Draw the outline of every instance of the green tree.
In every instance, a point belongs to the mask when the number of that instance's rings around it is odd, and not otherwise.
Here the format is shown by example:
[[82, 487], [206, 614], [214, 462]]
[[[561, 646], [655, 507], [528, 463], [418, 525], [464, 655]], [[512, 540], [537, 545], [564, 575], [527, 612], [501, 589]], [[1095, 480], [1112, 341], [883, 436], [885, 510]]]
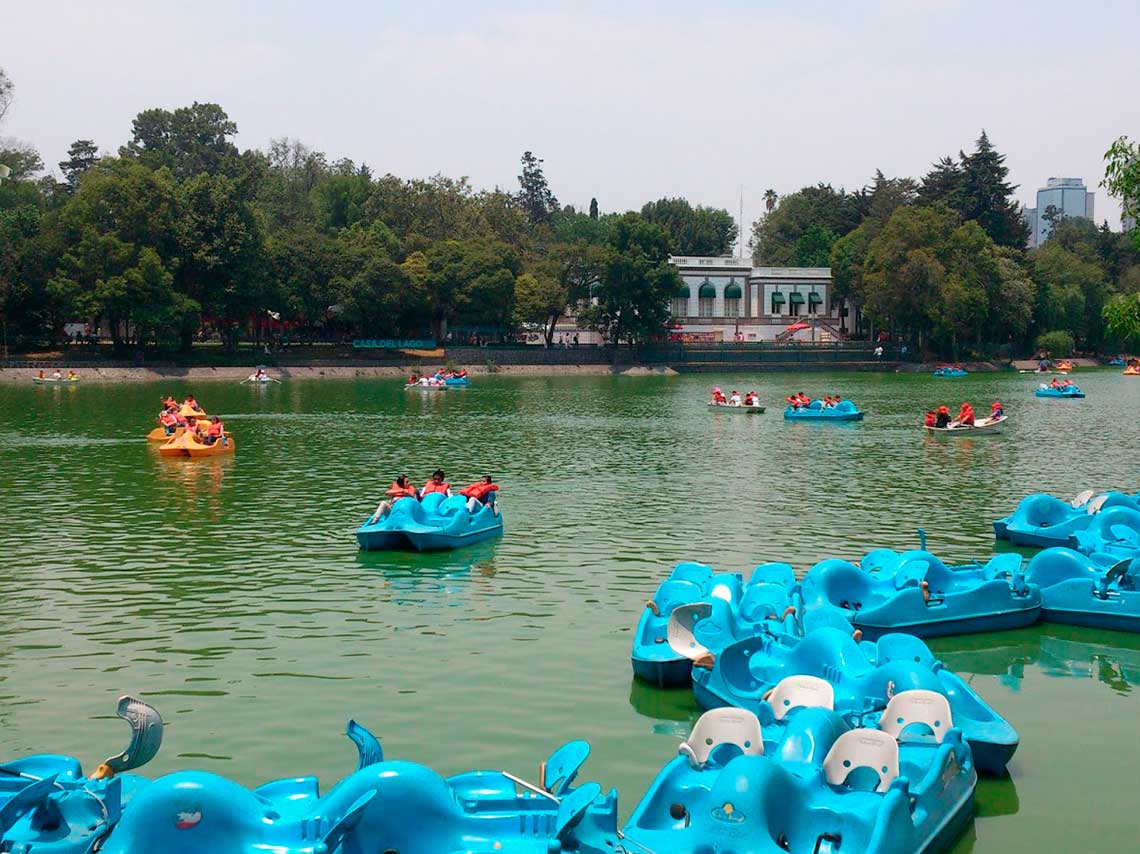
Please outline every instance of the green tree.
[[1122, 217], [1130, 217], [1133, 222], [1132, 238], [1136, 246], [1140, 249], [1140, 228], [1136, 228], [1136, 222], [1140, 220], [1140, 145], [1129, 140], [1127, 136], [1120, 136], [1110, 147], [1105, 155], [1105, 177], [1101, 184], [1114, 196], [1121, 200]]
[[1037, 287], [1023, 265], [1015, 250], [1001, 248], [998, 252], [997, 260], [999, 280], [999, 289], [991, 303], [991, 341], [1007, 341], [1019, 349], [1032, 322], [1037, 299]]
[[924, 176], [918, 189], [918, 199], [925, 204], [943, 204], [955, 210], [961, 210], [963, 206], [964, 174], [962, 167], [951, 157], [947, 156], [934, 163], [930, 171]]
[[426, 304], [431, 322], [433, 335], [439, 340], [444, 340], [449, 326], [457, 324], [506, 326], [513, 314], [514, 280], [520, 271], [521, 265], [517, 255], [506, 244], [487, 238], [474, 238], [465, 241], [449, 240], [433, 244], [424, 254], [426, 262]]
[[72, 143], [68, 150], [68, 159], [58, 164], [70, 191], [75, 191], [83, 174], [92, 168], [98, 160], [98, 148], [92, 140], [80, 139]]
[[521, 159], [522, 172], [518, 177], [520, 187], [519, 202], [532, 224], [542, 224], [549, 223], [552, 216], [559, 208], [557, 199], [550, 189], [542, 168], [543, 160], [534, 155], [531, 151], [525, 151]]
[[11, 80], [6, 73], [3, 68], [0, 68], [0, 122], [2, 122], [14, 99], [14, 86]]
[[976, 220], [997, 245], [1023, 249], [1028, 238], [1028, 227], [1013, 196], [1017, 186], [1006, 182], [1009, 170], [1004, 164], [1005, 156], [996, 151], [983, 130], [976, 143], [974, 152], [970, 155], [960, 154], [962, 165], [962, 181], [958, 204], [953, 205], [966, 220]]
[[793, 253], [792, 262], [795, 266], [808, 267], [824, 267], [829, 264], [832, 249], [837, 240], [836, 235], [826, 228], [818, 225], [812, 225], [806, 229], [796, 242]]
[[1133, 292], [1129, 294], [1119, 294], [1110, 298], [1103, 307], [1102, 315], [1108, 335], [1120, 348], [1130, 352], [1140, 351], [1140, 293]]
[[521, 323], [542, 325], [544, 342], [547, 347], [551, 346], [556, 325], [569, 303], [569, 290], [548, 270], [540, 266], [519, 276], [515, 281], [515, 319]]
[[30, 145], [14, 140], [7, 140], [7, 145], [0, 148], [0, 162], [10, 168], [9, 180], [16, 182], [31, 180], [44, 169], [44, 163], [37, 150]]
[[1060, 245], [1051, 241], [1031, 253], [1031, 274], [1038, 289], [1037, 326], [1043, 330], [1067, 330], [1087, 349], [1098, 349], [1103, 337], [1101, 318], [1102, 308], [1108, 296], [1108, 290], [1103, 271], [1096, 262], [1085, 260]]
[[237, 126], [218, 104], [194, 102], [191, 106], [170, 111], [158, 108], [143, 111], [132, 121], [132, 140], [120, 150], [120, 156], [135, 159], [152, 169], [168, 167], [179, 182], [201, 173], [237, 177], [239, 170], [239, 153], [229, 138], [237, 134]]
[[1062, 330], [1043, 332], [1037, 336], [1035, 343], [1037, 351], [1051, 358], [1064, 358], [1072, 355], [1075, 348], [1074, 336], [1069, 332]]
[[669, 301], [680, 285], [681, 280], [674, 266], [669, 263], [669, 235], [661, 226], [648, 222], [634, 212], [610, 219], [606, 255], [602, 266], [600, 280], [593, 290], [594, 304], [581, 312], [580, 318], [587, 326], [600, 332], [613, 344], [642, 342], [661, 335], [670, 316]]
[[597, 220], [599, 215], [598, 203], [596, 198], [591, 198], [589, 209], [589, 215], [590, 219]]
[[694, 207], [684, 198], [664, 198], [644, 205], [640, 214], [646, 221], [662, 226], [669, 235], [671, 254], [706, 256], [730, 254], [738, 233], [738, 228], [731, 215], [725, 210], [700, 206]]
[[757, 262], [772, 265], [787, 265], [793, 262], [796, 245], [802, 235], [813, 225], [826, 229], [838, 237], [842, 237], [859, 225], [865, 214], [867, 200], [862, 192], [848, 193], [842, 189], [837, 191], [826, 183], [813, 187], [808, 187], [779, 199], [779, 204], [754, 224], [752, 237], [753, 255]]

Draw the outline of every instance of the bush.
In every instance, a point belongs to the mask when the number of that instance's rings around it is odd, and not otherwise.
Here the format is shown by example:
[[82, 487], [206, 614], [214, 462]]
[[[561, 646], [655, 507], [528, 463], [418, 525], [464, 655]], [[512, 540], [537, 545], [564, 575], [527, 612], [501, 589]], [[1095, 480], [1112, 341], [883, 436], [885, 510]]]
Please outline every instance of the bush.
[[1072, 355], [1075, 345], [1073, 335], [1066, 331], [1050, 331], [1041, 334], [1036, 339], [1036, 347], [1039, 352], [1043, 352], [1051, 358], [1066, 358]]

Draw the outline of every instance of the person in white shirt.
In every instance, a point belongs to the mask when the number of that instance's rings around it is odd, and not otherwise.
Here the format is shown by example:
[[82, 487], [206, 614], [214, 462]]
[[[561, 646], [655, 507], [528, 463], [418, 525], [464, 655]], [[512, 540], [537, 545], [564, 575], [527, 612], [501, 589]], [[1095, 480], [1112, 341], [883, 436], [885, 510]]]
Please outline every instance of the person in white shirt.
[[741, 397], [738, 391], [734, 390], [732, 393], [730, 400], [730, 405], [738, 407], [742, 405]]

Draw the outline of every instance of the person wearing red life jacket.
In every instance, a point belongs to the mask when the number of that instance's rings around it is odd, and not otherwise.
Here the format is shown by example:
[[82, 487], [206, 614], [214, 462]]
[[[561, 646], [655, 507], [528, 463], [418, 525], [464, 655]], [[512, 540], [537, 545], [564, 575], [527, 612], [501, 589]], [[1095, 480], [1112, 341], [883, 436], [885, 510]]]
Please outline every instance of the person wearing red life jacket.
[[224, 431], [224, 424], [217, 415], [211, 417], [210, 421], [205, 431], [204, 440], [206, 445], [211, 445], [221, 440], [224, 445], [226, 442]]
[[991, 404], [991, 418], [995, 419], [1004, 415], [1004, 409], [1000, 401], [993, 401]]
[[201, 431], [196, 418], [193, 416], [188, 416], [185, 428], [186, 432], [199, 436]]
[[177, 416], [171, 409], [165, 409], [160, 415], [158, 419], [166, 434], [171, 435], [176, 431], [179, 425]]
[[938, 408], [936, 415], [935, 424], [936, 428], [948, 428], [952, 421], [948, 407], [943, 405]]
[[459, 494], [468, 498], [467, 505], [468, 512], [473, 513], [477, 511], [481, 505], [494, 507], [496, 494], [500, 487], [494, 483], [490, 475], [484, 475], [480, 480], [460, 490]]
[[973, 426], [975, 421], [975, 416], [973, 408], [968, 402], [963, 402], [956, 419], [960, 424]]
[[418, 499], [418, 494], [407, 475], [399, 475], [386, 492], [386, 498], [380, 502], [374, 514], [369, 520], [370, 524], [376, 522], [390, 511], [395, 502], [407, 498]]
[[925, 413], [924, 424], [925, 427], [934, 427], [936, 424], [936, 413], [932, 411], [928, 411]]
[[448, 497], [452, 494], [449, 483], [445, 482], [445, 472], [441, 469], [437, 469], [432, 475], [431, 479], [426, 483], [420, 492], [421, 499], [427, 495], [436, 492], [441, 493]]

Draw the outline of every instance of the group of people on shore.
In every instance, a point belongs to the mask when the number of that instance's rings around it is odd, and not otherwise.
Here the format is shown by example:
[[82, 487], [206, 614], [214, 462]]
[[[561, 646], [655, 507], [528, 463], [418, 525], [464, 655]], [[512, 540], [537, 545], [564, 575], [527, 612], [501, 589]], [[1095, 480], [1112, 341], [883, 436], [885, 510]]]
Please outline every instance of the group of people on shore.
[[168, 436], [173, 436], [179, 429], [197, 436], [204, 444], [211, 445], [220, 440], [226, 442], [224, 424], [217, 415], [207, 418], [206, 414], [201, 408], [193, 395], [188, 395], [181, 404], [168, 395], [161, 398], [162, 408], [158, 416], [158, 421]]
[[426, 374], [421, 376], [414, 373], [408, 377], [407, 385], [438, 386], [446, 384], [446, 380], [466, 379], [468, 374], [467, 369], [462, 369], [458, 371], [446, 371], [441, 368], [433, 374]]
[[[974, 426], [976, 422], [975, 410], [970, 402], [963, 402], [956, 417], [952, 417], [949, 408], [945, 405], [939, 406], [937, 410], [925, 412], [924, 426], [942, 429], [957, 425]], [[1002, 403], [996, 400], [991, 403], [990, 419], [995, 419], [1005, 415]]]
[[711, 404], [723, 406], [746, 407], [755, 406], [759, 405], [759, 396], [757, 392], [753, 391], [748, 392], [742, 397], [738, 390], [731, 391], [731, 396], [726, 397], [722, 390], [718, 387], [713, 387], [712, 394]]
[[[784, 399], [795, 409], [801, 409], [809, 407], [814, 400], [802, 392], [798, 392]], [[821, 408], [827, 409], [837, 406], [842, 400], [842, 396], [837, 395], [833, 396], [825, 396], [820, 399]]]
[[[406, 475], [399, 475], [386, 492], [386, 498], [380, 502], [369, 523], [375, 523], [389, 513], [396, 502], [405, 499], [422, 500], [423, 497], [432, 493], [440, 493], [449, 498], [454, 494], [443, 470], [438, 468], [422, 488], [417, 489]], [[483, 505], [491, 506], [494, 511], [495, 495], [499, 488], [490, 475], [484, 475], [477, 481], [459, 490], [457, 494], [467, 497], [467, 511], [473, 513]]]

